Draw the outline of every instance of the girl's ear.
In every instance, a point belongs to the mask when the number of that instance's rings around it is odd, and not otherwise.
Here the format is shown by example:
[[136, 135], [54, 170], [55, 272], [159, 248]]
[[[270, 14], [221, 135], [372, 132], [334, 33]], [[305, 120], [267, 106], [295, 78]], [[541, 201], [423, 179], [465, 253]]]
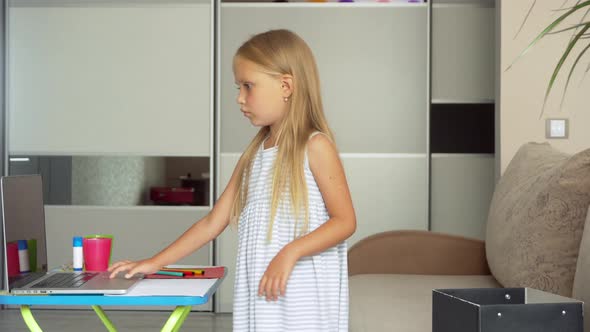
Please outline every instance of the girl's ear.
[[287, 75], [282, 75], [280, 79], [282, 93], [284, 98], [288, 98], [292, 95], [293, 91], [293, 78], [291, 75], [285, 74]]

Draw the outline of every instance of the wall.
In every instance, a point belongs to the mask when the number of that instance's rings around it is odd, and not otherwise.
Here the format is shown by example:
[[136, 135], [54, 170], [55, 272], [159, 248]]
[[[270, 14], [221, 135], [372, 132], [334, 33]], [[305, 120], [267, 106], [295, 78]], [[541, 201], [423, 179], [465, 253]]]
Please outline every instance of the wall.
[[[515, 37], [533, 1], [506, 1], [498, 0], [500, 4], [500, 61], [499, 65], [500, 85], [499, 122], [497, 127], [501, 128], [498, 139], [500, 144], [500, 166], [502, 173], [520, 146], [529, 141], [545, 142], [545, 118], [568, 118], [570, 122], [569, 139], [553, 139], [548, 141], [559, 150], [573, 153], [590, 147], [590, 131], [588, 127], [590, 116], [587, 93], [590, 88], [590, 80], [581, 81], [582, 73], [587, 65], [587, 61], [581, 61], [578, 70], [573, 76], [565, 101], [561, 110], [559, 106], [566, 77], [577, 52], [573, 52], [566, 64], [547, 103], [544, 114], [540, 116], [545, 92], [552, 72], [569, 40], [571, 33], [557, 34], [544, 39], [534, 47], [510, 69], [506, 70], [509, 66], [534, 38], [542, 30], [564, 11], [554, 12], [564, 1], [537, 0], [536, 5], [519, 35]], [[579, 22], [579, 18], [569, 21], [574, 24]], [[569, 0], [566, 6], [576, 3]]]

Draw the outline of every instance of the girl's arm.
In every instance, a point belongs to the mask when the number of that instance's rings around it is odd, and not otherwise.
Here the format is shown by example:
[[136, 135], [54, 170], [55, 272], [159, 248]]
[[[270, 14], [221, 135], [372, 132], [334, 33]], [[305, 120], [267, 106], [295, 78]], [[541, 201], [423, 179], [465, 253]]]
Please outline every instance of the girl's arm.
[[261, 280], [259, 288], [259, 296], [265, 294], [267, 299], [277, 299], [279, 295], [285, 295], [286, 284], [292, 269], [299, 258], [319, 253], [337, 245], [352, 235], [356, 229], [356, 219], [351, 197], [343, 167], [334, 144], [325, 135], [315, 135], [308, 143], [308, 156], [310, 168], [319, 188], [327, 208], [330, 219], [310, 233], [293, 241], [284, 247], [271, 262]]
[[315, 230], [304, 236], [290, 243], [288, 250], [294, 252], [298, 258], [317, 254], [337, 245], [351, 236], [356, 231], [356, 219], [351, 197], [343, 167], [334, 144], [325, 135], [319, 134], [311, 138], [308, 144], [308, 156], [310, 168], [319, 188], [325, 203], [330, 219]]
[[[204, 217], [195, 223], [170, 245], [151, 258], [138, 261], [121, 261], [114, 264], [109, 268], [111, 278], [121, 271], [128, 271], [126, 277], [128, 278], [137, 273], [143, 273], [147, 274], [156, 272], [160, 268], [164, 266], [175, 262], [197, 250], [218, 236], [228, 225], [230, 218], [230, 213], [233, 202], [237, 192], [238, 181], [241, 179], [241, 175], [236, 173], [239, 167], [236, 166], [228, 184], [223, 193], [210, 212]], [[241, 158], [238, 164], [242, 162]]]

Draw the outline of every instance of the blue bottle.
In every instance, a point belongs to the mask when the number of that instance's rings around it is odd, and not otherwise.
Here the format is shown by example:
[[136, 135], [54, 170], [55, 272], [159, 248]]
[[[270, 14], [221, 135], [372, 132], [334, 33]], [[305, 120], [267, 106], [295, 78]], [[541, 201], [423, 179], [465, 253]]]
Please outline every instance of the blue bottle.
[[82, 271], [83, 269], [83, 238], [80, 236], [74, 236], [73, 239], [73, 270], [76, 271]]

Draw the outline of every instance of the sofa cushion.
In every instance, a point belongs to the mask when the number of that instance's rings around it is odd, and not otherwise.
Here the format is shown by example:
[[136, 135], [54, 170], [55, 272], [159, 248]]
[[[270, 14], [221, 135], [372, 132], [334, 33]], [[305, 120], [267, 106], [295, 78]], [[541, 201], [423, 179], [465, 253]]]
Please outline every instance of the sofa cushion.
[[585, 302], [584, 309], [584, 317], [587, 317], [584, 321], [584, 331], [590, 331], [590, 255], [590, 209], [589, 207], [586, 220], [580, 247], [573, 287], [573, 297], [577, 299]]
[[364, 274], [354, 276], [349, 278], [350, 304], [350, 332], [359, 332], [399, 331], [410, 332], [432, 332], [432, 290], [450, 288], [478, 288], [501, 287], [491, 275], [483, 276], [445, 276], [394, 274]]
[[486, 236], [486, 252], [490, 268], [495, 278], [506, 287], [530, 287], [566, 296], [571, 296], [577, 257], [587, 210], [590, 203], [590, 149], [583, 151], [572, 156], [556, 150], [546, 143], [528, 143], [521, 147], [510, 163], [495, 189], [488, 218]]

